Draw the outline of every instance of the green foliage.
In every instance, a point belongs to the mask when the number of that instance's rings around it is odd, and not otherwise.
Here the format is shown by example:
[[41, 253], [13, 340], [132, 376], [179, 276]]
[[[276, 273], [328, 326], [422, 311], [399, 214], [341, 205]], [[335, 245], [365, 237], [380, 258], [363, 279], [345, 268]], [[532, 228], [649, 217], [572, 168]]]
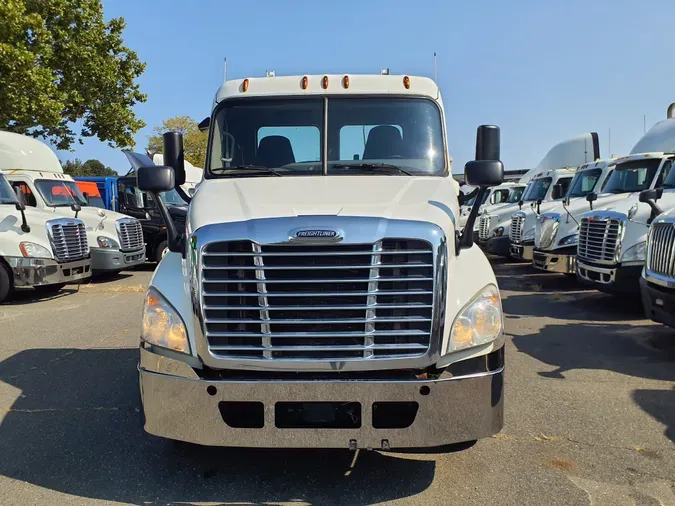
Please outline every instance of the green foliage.
[[112, 147], [134, 147], [133, 134], [146, 125], [133, 114], [132, 108], [135, 104], [147, 101], [134, 80], [145, 71], [145, 63], [141, 62], [136, 53], [123, 44], [122, 35], [125, 25], [123, 18], [115, 18], [105, 23], [101, 3], [96, 0], [0, 0], [0, 129], [36, 136], [43, 136], [60, 150], [70, 149], [77, 137], [97, 137]]
[[207, 146], [208, 132], [201, 132], [198, 127], [198, 122], [188, 116], [179, 116], [163, 121], [161, 126], [153, 128], [155, 135], [149, 137], [147, 149], [156, 153], [163, 153], [162, 134], [169, 131], [175, 131], [183, 133], [184, 151], [184, 158], [197, 167], [204, 167]]
[[114, 170], [109, 167], [106, 167], [101, 161], [94, 159], [90, 159], [84, 162], [76, 158], [77, 159], [67, 161], [63, 164], [64, 172], [72, 177], [79, 176], [118, 176], [119, 174]]

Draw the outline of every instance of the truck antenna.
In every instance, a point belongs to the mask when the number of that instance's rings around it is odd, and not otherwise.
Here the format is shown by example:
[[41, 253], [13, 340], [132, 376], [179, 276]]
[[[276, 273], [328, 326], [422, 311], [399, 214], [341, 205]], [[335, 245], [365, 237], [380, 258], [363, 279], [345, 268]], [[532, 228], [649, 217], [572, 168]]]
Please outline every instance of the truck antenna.
[[225, 83], [227, 79], [227, 58], [224, 58], [223, 69], [223, 83]]
[[434, 57], [434, 81], [437, 82], [437, 55], [435, 51], [433, 55]]

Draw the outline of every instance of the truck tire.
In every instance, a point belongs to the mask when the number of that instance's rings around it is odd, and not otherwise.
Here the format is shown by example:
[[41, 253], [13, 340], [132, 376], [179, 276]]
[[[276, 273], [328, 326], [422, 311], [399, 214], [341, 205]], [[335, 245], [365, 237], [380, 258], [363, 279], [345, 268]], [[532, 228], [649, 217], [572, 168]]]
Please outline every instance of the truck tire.
[[159, 243], [155, 249], [154, 256], [154, 260], [158, 263], [161, 261], [168, 247], [168, 242], [169, 241], [165, 240], [160, 243]]
[[5, 265], [0, 262], [0, 303], [4, 302], [10, 295], [12, 291], [12, 278], [10, 277], [10, 273]]

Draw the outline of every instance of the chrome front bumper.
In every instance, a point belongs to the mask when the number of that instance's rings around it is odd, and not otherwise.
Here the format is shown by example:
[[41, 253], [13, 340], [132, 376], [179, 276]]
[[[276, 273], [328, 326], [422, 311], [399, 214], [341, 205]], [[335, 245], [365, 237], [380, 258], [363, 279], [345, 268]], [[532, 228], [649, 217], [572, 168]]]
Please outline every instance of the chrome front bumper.
[[19, 287], [26, 287], [48, 285], [64, 283], [73, 283], [91, 277], [91, 258], [65, 263], [59, 263], [51, 259], [43, 259], [16, 257], [5, 257], [12, 271], [14, 280], [14, 286]]
[[567, 255], [554, 253], [548, 253], [541, 251], [533, 251], [532, 264], [535, 268], [549, 272], [568, 274], [576, 273], [576, 257], [573, 255]]
[[526, 245], [528, 246], [513, 244], [511, 242], [509, 250], [511, 257], [521, 260], [532, 260], [533, 256], [534, 246]]
[[[503, 425], [503, 363], [495, 371], [431, 380], [345, 380], [337, 379], [303, 380], [256, 379], [252, 380], [215, 380], [199, 378], [192, 368], [180, 361], [157, 355], [141, 347], [141, 361], [139, 365], [140, 390], [146, 431], [157, 436], [209, 446], [303, 448], [363, 448], [368, 449], [427, 448], [468, 441], [490, 436], [500, 431]], [[307, 428], [285, 428], [286, 405], [303, 406], [309, 403], [332, 403], [342, 405], [358, 406], [359, 424], [348, 428], [327, 428], [320, 425]], [[374, 411], [386, 407], [375, 403], [394, 403], [398, 405], [416, 406], [412, 421], [407, 426], [398, 428], [376, 428]], [[259, 425], [236, 428], [225, 421], [228, 409], [235, 413], [253, 409], [259, 412]]]

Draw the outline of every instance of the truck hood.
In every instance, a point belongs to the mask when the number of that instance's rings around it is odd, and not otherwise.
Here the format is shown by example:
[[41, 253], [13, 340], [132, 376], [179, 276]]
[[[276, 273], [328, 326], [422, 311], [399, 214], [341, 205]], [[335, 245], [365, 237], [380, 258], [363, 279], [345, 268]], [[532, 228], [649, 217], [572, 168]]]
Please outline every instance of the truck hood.
[[51, 212], [33, 208], [26, 208], [25, 212], [27, 224], [30, 226], [30, 232], [24, 232], [21, 230], [22, 220], [20, 211], [16, 210], [14, 205], [0, 205], [0, 254], [11, 256], [22, 256], [19, 247], [20, 242], [25, 241], [36, 243], [51, 250], [46, 230], [46, 221], [60, 217]]
[[233, 179], [205, 180], [192, 200], [189, 210], [190, 228], [194, 230], [206, 225], [229, 222], [238, 222], [264, 218], [291, 217], [307, 215], [340, 216], [361, 216], [432, 222], [438, 225], [448, 233], [453, 233], [459, 218], [459, 208], [455, 189], [450, 178], [425, 176], [419, 177], [378, 175], [346, 176], [258, 177]]

